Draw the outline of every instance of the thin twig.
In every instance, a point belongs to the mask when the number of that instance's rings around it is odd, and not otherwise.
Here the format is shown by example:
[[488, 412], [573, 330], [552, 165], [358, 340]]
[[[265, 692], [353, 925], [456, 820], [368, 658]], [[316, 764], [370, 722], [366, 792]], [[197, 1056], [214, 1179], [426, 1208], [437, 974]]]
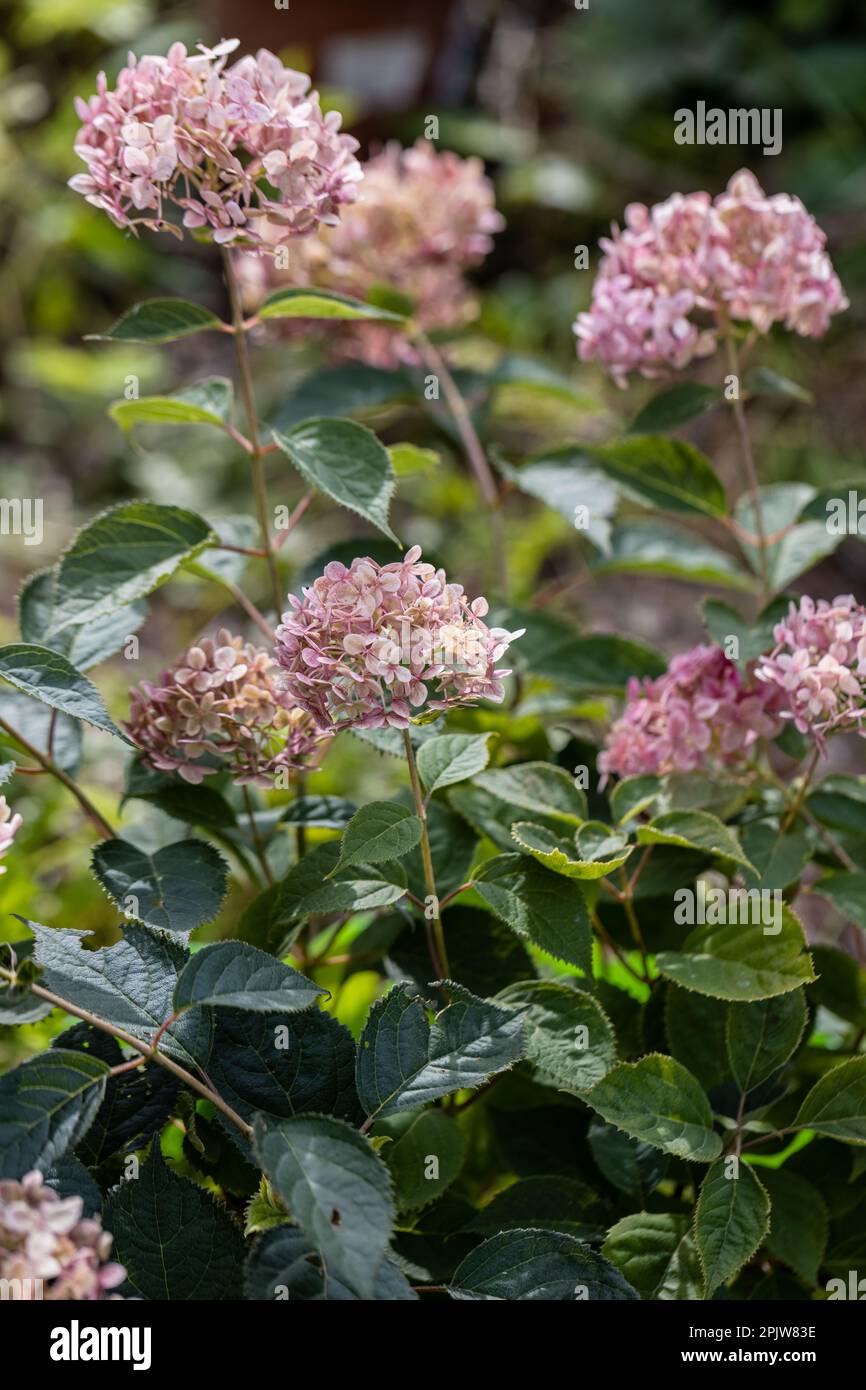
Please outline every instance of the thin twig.
[[[145, 1044], [124, 1030], [79, 1007], [70, 1001], [34, 983], [27, 986], [34, 995], [101, 1031], [122, 1041], [142, 1055], [142, 1060], [153, 1060], [203, 1097], [212, 1103], [249, 1139], [253, 1130], [222, 1098], [215, 1090], [201, 1082], [193, 1075], [155, 1047], [155, 1043]], [[0, 967], [0, 974], [10, 982], [15, 982], [15, 973]]]
[[435, 905], [435, 917], [428, 917], [429, 903], [425, 904], [425, 922], [431, 960], [438, 979], [445, 980], [450, 974], [440, 904], [437, 895], [423, 794], [419, 778], [410, 736], [408, 729], [403, 729], [403, 739], [416, 813], [422, 825], [421, 852], [425, 883], [428, 899], [432, 898]]
[[232, 315], [240, 385], [247, 419], [253, 480], [262, 544], [269, 568], [275, 612], [279, 615], [282, 605], [282, 590], [276, 558], [271, 539], [271, 525], [252, 377], [240, 291], [230, 248], [223, 248], [223, 262]]
[[44, 770], [63, 784], [76, 799], [87, 817], [104, 838], [111, 839], [115, 837], [115, 832], [106, 820], [74, 780], [47, 755], [43, 753], [21, 734], [0, 717], [0, 727], [11, 737], [18, 742], [31, 757], [41, 765]]

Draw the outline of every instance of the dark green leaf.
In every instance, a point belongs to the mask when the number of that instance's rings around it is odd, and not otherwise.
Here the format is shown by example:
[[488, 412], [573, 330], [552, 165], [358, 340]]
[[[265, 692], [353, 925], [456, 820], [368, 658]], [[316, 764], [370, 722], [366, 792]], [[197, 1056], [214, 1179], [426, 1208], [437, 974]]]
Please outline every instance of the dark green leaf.
[[20, 643], [0, 647], [0, 677], [22, 692], [63, 713], [86, 722], [129, 743], [128, 739], [109, 717], [99, 692], [89, 679], [74, 667], [64, 655], [45, 647]]
[[237, 941], [224, 941], [208, 944], [192, 955], [179, 976], [174, 994], [175, 1010], [180, 1010], [194, 1006], [228, 1007], [265, 1013], [279, 1011], [289, 1013], [308, 1008], [328, 993], [297, 971], [250, 945]]
[[592, 932], [585, 900], [578, 885], [563, 880], [561, 875], [554, 875], [529, 856], [506, 854], [484, 862], [476, 874], [473, 885], [495, 914], [523, 940], [528, 941], [562, 961], [576, 966], [587, 974], [591, 973]]
[[207, 842], [195, 839], [184, 840], [147, 854], [126, 841], [114, 839], [102, 842], [93, 853], [93, 870], [105, 890], [125, 915], [152, 927], [183, 934], [216, 917], [225, 896], [227, 884], [227, 867], [221, 855]]
[[681, 382], [660, 391], [640, 411], [629, 428], [629, 434], [654, 434], [676, 429], [710, 410], [722, 402], [718, 389], [694, 382]]
[[769, 1227], [770, 1201], [754, 1170], [746, 1164], [721, 1158], [708, 1170], [702, 1185], [696, 1210], [695, 1237], [704, 1273], [708, 1298], [722, 1284], [733, 1277], [751, 1258], [763, 1240]]
[[640, 1212], [626, 1216], [612, 1227], [602, 1248], [604, 1256], [613, 1263], [645, 1300], [700, 1300], [703, 1296], [703, 1275], [690, 1221], [687, 1217], [669, 1213]]
[[710, 1162], [721, 1152], [721, 1141], [713, 1129], [712, 1111], [703, 1090], [692, 1074], [672, 1058], [652, 1053], [635, 1063], [619, 1063], [586, 1096], [587, 1103], [607, 1120], [633, 1137], [653, 1145], [667, 1153], [696, 1162]]
[[391, 1184], [387, 1169], [366, 1139], [342, 1121], [322, 1116], [298, 1116], [275, 1124], [260, 1116], [255, 1120], [253, 1144], [260, 1164], [282, 1200], [319, 1251], [327, 1267], [361, 1298], [371, 1299], [391, 1235], [394, 1213]]
[[451, 1002], [436, 1017], [431, 1027], [425, 1005], [400, 984], [373, 1005], [359, 1043], [357, 1067], [358, 1093], [368, 1117], [382, 1117], [410, 1109], [460, 1089], [475, 1089], [495, 1074], [512, 1066], [523, 1055], [524, 1043], [520, 1016], [489, 1001], [482, 1000], [450, 981], [446, 985]]
[[0, 1078], [0, 1177], [19, 1179], [32, 1170], [45, 1172], [82, 1139], [100, 1107], [104, 1094], [108, 1068], [101, 1060], [73, 1051], [52, 1049], [46, 1053], [32, 1058]]
[[151, 1301], [235, 1300], [238, 1293], [238, 1272], [246, 1253], [241, 1231], [210, 1193], [174, 1173], [163, 1160], [156, 1140], [136, 1179], [125, 1181], [108, 1194], [103, 1219], [114, 1238], [114, 1253], [126, 1268], [128, 1280], [139, 1296]]
[[637, 1293], [609, 1261], [569, 1234], [548, 1230], [516, 1229], [493, 1236], [466, 1257], [456, 1270], [449, 1290], [453, 1298], [464, 1300], [624, 1301], [637, 1299]]
[[177, 340], [205, 330], [221, 328], [221, 324], [216, 315], [199, 305], [175, 298], [156, 298], [138, 304], [124, 314], [106, 333], [88, 336], [95, 340], [162, 343]]

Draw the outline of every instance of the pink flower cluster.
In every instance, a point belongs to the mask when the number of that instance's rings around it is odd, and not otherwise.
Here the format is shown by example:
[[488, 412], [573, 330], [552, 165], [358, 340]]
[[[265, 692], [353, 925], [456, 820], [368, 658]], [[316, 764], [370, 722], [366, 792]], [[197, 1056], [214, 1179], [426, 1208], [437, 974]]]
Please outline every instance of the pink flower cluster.
[[[286, 271], [251, 255], [243, 258], [241, 269], [248, 303], [255, 308], [266, 291], [287, 284], [327, 288], [363, 299], [376, 287], [389, 286], [412, 300], [416, 322], [426, 332], [457, 327], [474, 318], [478, 304], [465, 279], [465, 271], [479, 264], [493, 247], [492, 235], [505, 225], [495, 206], [493, 189], [480, 160], [437, 151], [430, 141], [421, 139], [408, 149], [392, 142], [364, 165], [364, 178], [357, 201], [337, 225], [325, 227], [292, 247]], [[386, 367], [414, 357], [405, 337], [382, 325], [347, 325], [339, 336], [343, 353]]]
[[482, 620], [489, 607], [484, 597], [468, 602], [461, 585], [447, 582], [444, 572], [420, 561], [421, 551], [416, 545], [399, 561], [382, 566], [370, 558], [355, 558], [349, 567], [334, 560], [300, 598], [289, 595], [290, 608], [277, 631], [276, 658], [285, 671], [285, 686], [292, 699], [312, 716], [321, 731], [347, 727], [408, 727], [413, 709], [440, 710], [485, 699], [500, 703], [504, 694], [502, 679], [511, 672], [497, 667], [510, 643], [523, 633], [487, 627]]
[[864, 733], [863, 721], [866, 716], [866, 609], [850, 595], [837, 597], [831, 602], [802, 597], [798, 606], [792, 602], [787, 616], [773, 629], [777, 646], [757, 667], [755, 674], [771, 688], [782, 693], [787, 706], [781, 717], [792, 719], [800, 732], [813, 734], [821, 744], [828, 733], [847, 728]]
[[83, 124], [74, 147], [88, 170], [72, 178], [69, 185], [110, 216], [117, 226], [135, 231], [142, 225], [183, 235], [169, 214], [169, 204], [179, 211], [184, 228], [207, 233], [217, 244], [241, 243], [266, 251], [294, 236], [311, 232], [320, 222], [335, 221], [339, 205], [353, 201], [362, 170], [354, 154], [358, 142], [340, 131], [340, 113], [323, 114], [307, 75], [286, 68], [276, 56], [265, 49], [225, 66], [240, 41], [232, 39], [190, 55], [182, 43], [174, 43], [166, 56], [130, 56], [112, 88], [100, 73], [96, 95], [75, 105]]
[[146, 682], [131, 690], [130, 717], [124, 727], [143, 753], [145, 762], [155, 770], [178, 773], [186, 782], [199, 785], [204, 777], [227, 768], [239, 784], [272, 785], [277, 772], [296, 770], [308, 764], [322, 741], [303, 710], [292, 705], [277, 679], [276, 663], [266, 650], [255, 648], [222, 628], [214, 639], [207, 637], [189, 649], [174, 668], [164, 672], [158, 685]]
[[766, 684], [755, 685], [745, 679], [718, 646], [701, 645], [674, 658], [666, 672], [656, 679], [630, 680], [626, 708], [610, 729], [598, 761], [602, 787], [613, 774], [621, 776], [682, 772], [737, 766], [757, 739], [771, 737], [779, 732], [778, 693]]
[[77, 1196], [61, 1199], [53, 1189], [45, 1185], [41, 1173], [31, 1171], [20, 1181], [0, 1180], [0, 1276], [12, 1299], [58, 1301], [64, 1300], [89, 1301], [120, 1297], [107, 1292], [125, 1281], [126, 1271], [122, 1266], [108, 1261], [113, 1239], [97, 1218], [83, 1218], [83, 1200]]
[[[23, 823], [21, 815], [17, 813], [13, 814], [4, 796], [0, 795], [0, 859], [6, 853], [12, 844], [17, 833]], [[0, 866], [0, 874], [5, 873], [5, 867]]]
[[625, 231], [613, 226], [611, 238], [600, 241], [604, 253], [589, 312], [579, 314], [574, 326], [581, 360], [598, 359], [621, 388], [631, 370], [654, 379], [713, 352], [729, 319], [744, 321], [763, 334], [776, 322], [803, 336], [820, 337], [826, 332], [831, 316], [849, 306], [825, 248], [826, 236], [796, 196], [785, 194], [767, 196], [752, 173], [741, 170], [714, 201], [708, 193], [678, 194], [651, 208], [634, 203], [625, 210]]

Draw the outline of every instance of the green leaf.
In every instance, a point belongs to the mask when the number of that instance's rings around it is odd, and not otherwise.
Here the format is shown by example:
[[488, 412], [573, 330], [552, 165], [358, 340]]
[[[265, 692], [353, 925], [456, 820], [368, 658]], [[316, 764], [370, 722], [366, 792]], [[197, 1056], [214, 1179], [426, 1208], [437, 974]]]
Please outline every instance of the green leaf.
[[638, 826], [637, 837], [640, 844], [664, 844], [700, 850], [721, 858], [729, 859], [754, 871], [754, 866], [746, 857], [734, 832], [716, 817], [704, 811], [671, 811], [655, 818], [646, 826]]
[[704, 514], [716, 517], [724, 516], [727, 510], [724, 488], [707, 459], [694, 447], [681, 441], [653, 435], [632, 436], [585, 452], [608, 476], [615, 480], [627, 495], [642, 503], [672, 511]]
[[826, 1136], [854, 1144], [866, 1144], [866, 1054], [847, 1060], [826, 1073], [811, 1089], [804, 1100], [794, 1121], [794, 1127], [812, 1129]]
[[753, 626], [735, 610], [721, 600], [707, 599], [701, 605], [702, 614], [712, 641], [727, 651], [730, 637], [736, 637], [739, 647], [739, 654], [735, 662], [742, 668], [767, 652], [775, 645], [773, 629], [786, 612], [788, 605], [784, 599], [778, 598], [762, 610]]
[[726, 1029], [729, 1005], [719, 1000], [710, 1000], [689, 990], [670, 985], [665, 992], [664, 1005], [666, 1033], [671, 1054], [691, 1071], [708, 1092], [730, 1080], [731, 1069], [726, 1050]]
[[139, 630], [147, 615], [147, 605], [140, 601], [121, 606], [96, 624], [84, 623], [55, 632], [55, 612], [57, 605], [57, 572], [53, 569], [39, 571], [28, 577], [21, 589], [18, 601], [21, 635], [24, 643], [50, 648], [64, 656], [80, 671], [86, 671], [114, 654]]
[[[82, 942], [89, 932], [72, 928], [48, 928], [27, 919], [26, 923], [36, 936], [35, 958], [44, 968], [45, 987], [147, 1043], [173, 1011], [172, 997], [178, 975], [188, 957], [186, 950], [171, 937], [132, 923], [126, 925], [123, 939], [113, 945], [95, 950], [82, 949]], [[210, 1021], [203, 1015], [191, 1014], [173, 1023], [162, 1035], [159, 1047], [181, 1062], [192, 1064], [209, 1034]]]
[[230, 1007], [265, 1012], [284, 1011], [288, 1013], [308, 1008], [328, 993], [297, 971], [250, 945], [237, 941], [223, 941], [208, 944], [192, 955], [180, 974], [174, 993], [175, 1011], [194, 1006]]
[[556, 958], [591, 974], [592, 933], [585, 900], [579, 887], [550, 872], [530, 857], [514, 854], [505, 854], [486, 861], [479, 867], [472, 884], [500, 920], [510, 927], [521, 940], [529, 941]]
[[287, 433], [273, 429], [274, 440], [310, 486], [368, 521], [396, 544], [400, 544], [389, 523], [388, 516], [395, 485], [393, 466], [387, 451], [372, 431], [357, 422], [339, 419], [318, 418], [306, 420]]
[[[199, 1058], [220, 1095], [249, 1122], [259, 1113], [276, 1121], [309, 1111], [331, 1113], [351, 1121], [358, 1119], [359, 1110], [354, 1081], [356, 1047], [349, 1030], [330, 1015], [317, 1008], [291, 1013], [260, 1014], [249, 1010], [216, 1009], [210, 1050]], [[229, 1131], [234, 1141], [239, 1137], [233, 1127]]]
[[458, 1124], [441, 1110], [431, 1109], [413, 1114], [405, 1113], [380, 1122], [376, 1128], [376, 1136], [389, 1135], [392, 1141], [385, 1145], [382, 1155], [392, 1177], [397, 1207], [401, 1213], [417, 1210], [438, 1198], [458, 1177], [466, 1156], [467, 1144]]
[[578, 1094], [591, 1089], [617, 1064], [616, 1038], [610, 1022], [601, 1006], [590, 993], [565, 985], [543, 980], [514, 983], [496, 997], [508, 1007], [520, 1009], [524, 1028], [526, 1058], [532, 1065], [536, 1081]]
[[[498, 469], [508, 482], [525, 494], [551, 507], [588, 539], [604, 554], [609, 550], [610, 520], [616, 509], [618, 498], [617, 490], [603, 472], [589, 462], [580, 462], [569, 449], [565, 454], [555, 451], [531, 458], [519, 467], [514, 467], [500, 460]], [[578, 525], [578, 521], [585, 521], [586, 525]]]
[[437, 790], [457, 783], [472, 777], [486, 767], [490, 756], [489, 747], [490, 733], [478, 734], [447, 734], [430, 740], [419, 749], [417, 760], [418, 770], [426, 791], [431, 795]]
[[570, 879], [593, 880], [604, 877], [627, 861], [633, 849], [627, 845], [623, 851], [602, 860], [576, 857], [568, 840], [541, 826], [526, 822], [517, 822], [512, 828], [512, 837], [522, 850], [531, 855], [547, 868]]
[[645, 1205], [646, 1199], [655, 1189], [666, 1173], [669, 1162], [668, 1157], [651, 1144], [637, 1141], [612, 1124], [593, 1117], [587, 1133], [588, 1143], [594, 1162], [607, 1181], [620, 1191], [639, 1199], [641, 1206]]
[[711, 1296], [717, 1288], [735, 1275], [752, 1258], [769, 1229], [770, 1202], [766, 1192], [751, 1167], [744, 1163], [737, 1164], [735, 1176], [728, 1176], [728, 1160], [722, 1158], [712, 1165], [703, 1181], [696, 1209], [695, 1238], [704, 1272], [707, 1297]]
[[664, 389], [654, 396], [640, 411], [629, 428], [628, 434], [654, 434], [676, 429], [721, 404], [719, 389], [694, 382], [681, 382]]
[[770, 1254], [782, 1261], [813, 1286], [817, 1283], [819, 1268], [824, 1258], [829, 1232], [829, 1219], [826, 1205], [818, 1190], [808, 1181], [784, 1166], [776, 1169], [761, 1167], [761, 1180], [768, 1193], [771, 1204], [771, 1224], [765, 1243]]
[[559, 1230], [582, 1240], [597, 1240], [603, 1237], [608, 1218], [603, 1202], [592, 1189], [576, 1179], [559, 1176], [538, 1175], [521, 1179], [499, 1192], [468, 1221], [463, 1229], [466, 1233], [487, 1236], [506, 1230], [525, 1228]]
[[54, 630], [58, 632], [70, 625], [92, 622], [144, 596], [165, 582], [183, 561], [196, 556], [213, 538], [210, 527], [199, 517], [179, 507], [146, 502], [132, 502], [119, 505], [99, 515], [80, 531], [58, 564]]
[[750, 370], [745, 376], [743, 386], [748, 396], [759, 395], [777, 396], [788, 399], [794, 399], [806, 404], [812, 404], [815, 398], [809, 391], [791, 380], [766, 367], [761, 367]]
[[[91, 1169], [106, 1164], [116, 1173], [119, 1156], [144, 1147], [153, 1134], [161, 1131], [177, 1103], [180, 1081], [156, 1062], [144, 1062], [131, 1071], [120, 1071], [107, 1079], [104, 1099], [84, 1138], [76, 1144], [76, 1156]], [[59, 1046], [99, 1059], [112, 1069], [121, 1068], [126, 1058], [116, 1039], [82, 1022], [62, 1032], [56, 1042]]]
[[93, 853], [93, 871], [107, 893], [126, 916], [153, 927], [177, 933], [187, 933], [216, 917], [226, 893], [227, 883], [227, 866], [221, 855], [206, 841], [187, 839], [164, 847], [149, 855], [121, 838], [101, 842]]
[[281, 816], [281, 823], [285, 825], [344, 830], [357, 810], [355, 803], [341, 797], [330, 795], [297, 797]]
[[[269, 1232], [255, 1245], [246, 1269], [245, 1296], [249, 1300], [280, 1301], [355, 1301], [356, 1295], [329, 1270], [323, 1272], [311, 1239], [298, 1229], [284, 1226]], [[419, 1298], [402, 1273], [391, 1260], [385, 1258], [379, 1267], [372, 1296], [375, 1301], [411, 1301]]]
[[[815, 491], [809, 484], [779, 483], [761, 487], [760, 495], [765, 534], [769, 535], [784, 532], [780, 539], [767, 547], [767, 563], [768, 581], [773, 592], [782, 591], [795, 579], [837, 549], [844, 537], [827, 526], [826, 519], [804, 521], [796, 525], [799, 514], [814, 499]], [[753, 535], [757, 535], [757, 522], [751, 497], [746, 494], [735, 507], [735, 520]], [[756, 548], [745, 544], [744, 550], [755, 572], [760, 570], [759, 556]]]
[[[474, 784], [513, 807], [539, 814], [547, 819], [578, 827], [587, 816], [587, 803], [585, 793], [576, 786], [575, 779], [563, 768], [546, 762], [527, 762], [485, 771], [473, 777]], [[514, 820], [523, 819], [515, 815]]]
[[0, 677], [22, 692], [63, 713], [86, 722], [98, 729], [111, 734], [128, 744], [131, 740], [111, 721], [97, 688], [61, 654], [46, 647], [19, 643], [0, 647]]
[[333, 291], [301, 288], [287, 288], [276, 290], [264, 300], [257, 312], [260, 319], [299, 318], [325, 320], [336, 319], [346, 321], [376, 321], [400, 324], [405, 322], [405, 316]]
[[594, 408], [598, 403], [594, 398], [579, 390], [569, 376], [553, 368], [548, 362], [518, 353], [507, 353], [499, 361], [490, 379], [495, 390], [511, 387], [558, 399], [585, 409]]
[[743, 1093], [747, 1093], [770, 1076], [789, 1059], [798, 1046], [806, 1026], [807, 1012], [803, 989], [797, 989], [789, 993], [751, 1003], [733, 1003], [729, 1005], [726, 1030], [727, 1052], [734, 1077]]
[[422, 839], [422, 822], [409, 808], [392, 801], [379, 801], [369, 803], [356, 812], [347, 826], [341, 842], [339, 861], [332, 872], [354, 865], [396, 860], [409, 852]]
[[509, 1068], [524, 1055], [524, 1041], [520, 1017], [490, 1001], [482, 1000], [450, 981], [445, 983], [451, 1001], [436, 1017], [431, 1027], [424, 1003], [404, 985], [398, 985], [372, 1007], [359, 1042], [356, 1081], [362, 1105], [369, 1117], [385, 1117], [462, 1089], [475, 1089], [494, 1075]]
[[204, 783], [194, 786], [172, 775], [158, 772], [148, 767], [140, 757], [132, 760], [128, 770], [124, 799], [133, 798], [148, 801], [173, 818], [188, 824], [218, 830], [233, 829], [236, 825], [236, 815], [226, 800], [216, 789]]
[[259, 1162], [280, 1197], [319, 1251], [327, 1267], [361, 1298], [372, 1298], [378, 1273], [390, 1240], [394, 1214], [389, 1172], [366, 1139], [340, 1120], [323, 1116], [296, 1116], [275, 1125], [260, 1115], [255, 1121], [253, 1145]]
[[599, 578], [607, 574], [626, 573], [676, 578], [691, 582], [743, 589], [752, 589], [753, 580], [731, 555], [681, 527], [664, 524], [655, 519], [629, 522], [613, 527], [607, 552], [590, 566], [593, 575]]
[[452, 1297], [459, 1300], [625, 1301], [637, 1299], [637, 1293], [612, 1264], [581, 1241], [566, 1233], [549, 1230], [518, 1229], [502, 1232], [485, 1241], [464, 1259], [455, 1272], [449, 1288]]
[[205, 330], [223, 328], [221, 322], [216, 315], [202, 306], [175, 298], [155, 298], [138, 304], [128, 311], [104, 334], [87, 335], [90, 340], [105, 341], [162, 343], [177, 340]]
[[634, 640], [606, 634], [581, 635], [561, 619], [533, 610], [508, 609], [496, 612], [496, 621], [511, 629], [525, 626], [526, 632], [514, 649], [516, 665], [533, 677], [551, 680], [574, 692], [621, 694], [631, 677], [658, 676], [664, 672], [667, 663], [657, 652]]
[[831, 902], [841, 914], [862, 930], [866, 932], [866, 872], [839, 872], [826, 876], [813, 885], [813, 891]]
[[425, 448], [409, 443], [403, 443], [389, 446], [388, 451], [396, 478], [420, 473], [427, 474], [441, 464], [441, 455], [433, 449]]
[[112, 403], [108, 410], [110, 416], [125, 432], [139, 423], [154, 423], [168, 425], [205, 424], [224, 429], [230, 417], [233, 393], [231, 380], [221, 377], [211, 377], [170, 395], [147, 396], [132, 400], [121, 399]]
[[156, 1139], [147, 1160], [141, 1167], [136, 1178], [121, 1183], [109, 1193], [103, 1215], [106, 1228], [113, 1233], [113, 1254], [125, 1266], [127, 1277], [138, 1296], [149, 1301], [234, 1300], [238, 1297], [238, 1272], [246, 1253], [241, 1230], [210, 1193], [174, 1173], [165, 1163]]
[[301, 421], [313, 418], [359, 416], [378, 412], [384, 407], [402, 400], [411, 400], [414, 394], [412, 385], [407, 376], [398, 371], [386, 371], [357, 361], [334, 367], [327, 367], [314, 371], [302, 378], [276, 413], [271, 423], [281, 430], [289, 430]]
[[33, 940], [25, 940], [12, 943], [6, 942], [0, 943], [0, 966], [16, 975], [13, 983], [0, 976], [0, 1026], [14, 1026], [39, 1021], [50, 1013], [52, 1006], [33, 994], [30, 986], [37, 981], [41, 969], [32, 960]]
[[34, 1169], [44, 1173], [81, 1140], [95, 1117], [104, 1096], [108, 1067], [100, 1060], [75, 1051], [52, 1049], [23, 1063], [0, 1078], [0, 1178], [20, 1178]]
[[716, 998], [737, 1002], [750, 1002], [788, 993], [815, 979], [802, 927], [791, 911], [783, 905], [781, 928], [779, 934], [769, 934], [761, 924], [732, 922], [697, 927], [686, 939], [680, 952], [659, 952], [656, 962], [661, 973], [685, 988]]
[[638, 1212], [624, 1217], [610, 1229], [601, 1252], [623, 1275], [645, 1300], [700, 1300], [703, 1296], [703, 1275], [690, 1221], [687, 1217], [671, 1213]]
[[651, 1053], [634, 1063], [619, 1063], [585, 1096], [587, 1103], [605, 1119], [632, 1137], [641, 1140], [677, 1157], [697, 1162], [711, 1162], [721, 1151], [721, 1140], [714, 1132], [712, 1111], [703, 1090], [693, 1075], [673, 1058]]
[[625, 778], [615, 784], [609, 794], [610, 808], [618, 824], [631, 820], [649, 809], [659, 797], [662, 791], [662, 780], [651, 773], [637, 776]]
[[282, 882], [279, 893], [279, 912], [286, 921], [324, 912], [363, 911], [392, 904], [406, 894], [406, 875], [401, 864], [387, 862], [380, 866], [361, 864], [337, 868], [342, 842], [332, 841], [315, 847], [293, 866]]

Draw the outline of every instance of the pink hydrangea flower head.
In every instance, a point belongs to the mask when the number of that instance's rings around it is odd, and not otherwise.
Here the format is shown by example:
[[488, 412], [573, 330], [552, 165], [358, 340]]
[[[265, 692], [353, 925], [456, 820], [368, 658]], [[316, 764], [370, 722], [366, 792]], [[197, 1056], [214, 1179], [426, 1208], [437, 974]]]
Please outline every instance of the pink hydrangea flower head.
[[847, 729], [864, 733], [863, 721], [866, 716], [866, 608], [848, 595], [837, 597], [831, 602], [803, 596], [798, 605], [792, 602], [787, 616], [774, 628], [775, 648], [757, 667], [756, 676], [780, 693], [784, 701], [783, 718], [792, 719], [800, 732], [813, 735], [821, 744], [831, 732]]
[[205, 638], [189, 649], [174, 667], [164, 672], [158, 685], [145, 681], [131, 691], [130, 716], [124, 727], [143, 754], [145, 762], [155, 770], [178, 773], [187, 783], [198, 784], [206, 777], [226, 768], [237, 782], [271, 786], [279, 770], [292, 771], [308, 766], [323, 744], [308, 715], [290, 701], [278, 678], [277, 666], [270, 654], [221, 629], [214, 638]]
[[104, 74], [99, 75], [96, 94], [86, 102], [79, 98], [75, 106], [82, 123], [74, 148], [88, 170], [71, 178], [70, 186], [108, 214], [117, 226], [136, 232], [142, 225], [183, 236], [177, 221], [222, 245], [241, 244], [265, 251], [336, 218], [341, 205], [353, 201], [362, 170], [354, 154], [358, 142], [341, 131], [338, 113], [323, 114], [309, 77], [287, 68], [266, 49], [226, 66], [239, 41], [228, 39], [212, 50], [200, 46], [193, 55], [177, 42], [166, 56], [130, 56], [111, 89]]
[[307, 711], [323, 732], [351, 726], [407, 728], [413, 711], [446, 709], [452, 706], [473, 704], [482, 699], [500, 702], [504, 696], [503, 679], [511, 672], [498, 666], [510, 643], [522, 634], [484, 624], [489, 605], [482, 597], [469, 602], [461, 585], [448, 582], [443, 571], [421, 561], [421, 550], [416, 545], [400, 560], [382, 566], [369, 557], [357, 558], [348, 567], [336, 561], [299, 597], [289, 595], [290, 606], [277, 630], [276, 658], [284, 672], [284, 685], [292, 700]]
[[[17, 813], [13, 814], [4, 796], [0, 794], [0, 859], [6, 853], [11, 846], [18, 831], [23, 823], [21, 815]], [[5, 873], [5, 867], [0, 865], [0, 874]]]
[[600, 241], [603, 255], [589, 311], [579, 314], [574, 325], [581, 360], [598, 359], [621, 388], [632, 370], [653, 380], [715, 351], [719, 333], [729, 318], [747, 322], [764, 334], [777, 322], [804, 336], [822, 336], [832, 316], [849, 305], [825, 249], [826, 237], [798, 198], [785, 194], [766, 196], [752, 173], [740, 171], [714, 201], [708, 193], [678, 194], [651, 208], [635, 203], [626, 209], [624, 231], [614, 225], [611, 238]]
[[780, 729], [777, 694], [766, 685], [746, 680], [718, 646], [700, 645], [673, 658], [666, 672], [656, 679], [633, 680], [628, 684], [626, 708], [610, 729], [597, 762], [603, 787], [612, 775], [625, 776], [713, 770], [741, 765], [756, 740], [774, 736]]
[[124, 1281], [127, 1273], [122, 1266], [109, 1260], [113, 1236], [103, 1230], [99, 1218], [83, 1218], [83, 1200], [77, 1196], [61, 1199], [54, 1190], [46, 1185], [40, 1172], [30, 1172], [20, 1180], [0, 1180], [0, 1277], [15, 1299], [73, 1300], [89, 1301], [119, 1298], [109, 1292]]
[[[254, 309], [265, 293], [284, 284], [324, 287], [365, 300], [374, 288], [388, 285], [412, 300], [416, 321], [425, 332], [455, 328], [473, 319], [478, 305], [465, 277], [466, 271], [479, 264], [493, 247], [492, 237], [505, 223], [495, 207], [494, 191], [480, 160], [437, 151], [430, 141], [421, 139], [409, 149], [392, 142], [364, 165], [364, 179], [355, 202], [336, 225], [321, 225], [314, 235], [292, 245], [286, 270], [251, 256], [242, 257], [241, 268], [247, 303]], [[384, 325], [345, 325], [339, 336], [341, 355], [360, 357], [372, 364], [388, 367], [415, 358], [405, 337]]]

